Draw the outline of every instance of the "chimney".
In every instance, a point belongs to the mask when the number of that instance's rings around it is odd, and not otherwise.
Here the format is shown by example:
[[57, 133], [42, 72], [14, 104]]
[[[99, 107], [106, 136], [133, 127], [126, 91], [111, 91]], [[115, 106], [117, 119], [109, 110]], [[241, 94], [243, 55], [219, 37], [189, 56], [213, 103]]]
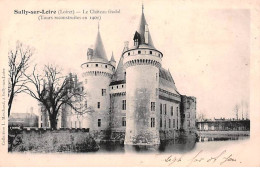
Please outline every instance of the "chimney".
[[149, 31], [147, 23], [145, 26], [145, 36], [144, 34], [145, 38], [145, 43], [148, 44], [149, 40]]
[[126, 41], [124, 43], [124, 51], [128, 50], [129, 48], [129, 43], [130, 42]]

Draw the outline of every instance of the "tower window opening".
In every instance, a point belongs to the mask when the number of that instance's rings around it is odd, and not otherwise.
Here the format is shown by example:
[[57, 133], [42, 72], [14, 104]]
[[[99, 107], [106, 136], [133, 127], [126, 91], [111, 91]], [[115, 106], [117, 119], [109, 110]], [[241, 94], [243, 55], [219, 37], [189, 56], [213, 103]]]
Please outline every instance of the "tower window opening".
[[87, 102], [86, 100], [85, 102], [85, 108], [87, 108], [88, 107]]
[[101, 127], [101, 119], [98, 119], [98, 127]]
[[122, 89], [124, 86], [125, 85], [122, 85]]
[[128, 56], [130, 56], [130, 52], [128, 52]]
[[161, 102], [160, 104], [160, 114], [162, 114], [163, 110], [163, 106]]
[[125, 128], [126, 124], [126, 117], [122, 117], [122, 126], [124, 126]]
[[122, 100], [122, 110], [126, 110], [126, 100]]
[[105, 68], [107, 68], [107, 65], [105, 65]]
[[152, 55], [152, 51], [150, 51], [151, 56]]
[[97, 102], [97, 108], [100, 108], [100, 102]]
[[160, 118], [160, 127], [162, 127], [162, 118]]
[[151, 118], [151, 127], [155, 127], [155, 118]]
[[106, 89], [102, 89], [102, 96], [106, 96]]
[[167, 113], [167, 106], [168, 105], [164, 104], [164, 110], [165, 116]]
[[96, 64], [96, 67], [98, 67], [98, 64]]
[[173, 119], [173, 128], [175, 128], [175, 119]]
[[88, 64], [87, 67], [89, 66]]
[[169, 128], [171, 128], [171, 119], [169, 119]]
[[151, 102], [151, 111], [155, 111], [155, 102]]
[[171, 106], [171, 116], [173, 116], [173, 106]]
[[141, 54], [141, 51], [138, 51], [138, 54]]

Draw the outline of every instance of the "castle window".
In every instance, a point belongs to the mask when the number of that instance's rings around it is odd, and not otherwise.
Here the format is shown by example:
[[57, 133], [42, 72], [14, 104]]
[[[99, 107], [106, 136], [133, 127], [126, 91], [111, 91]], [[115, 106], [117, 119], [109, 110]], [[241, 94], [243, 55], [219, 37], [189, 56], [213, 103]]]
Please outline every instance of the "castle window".
[[126, 100], [122, 100], [122, 110], [126, 110]]
[[176, 110], [177, 116], [178, 118], [178, 114], [179, 110], [177, 106]]
[[125, 85], [122, 85], [122, 89], [124, 86]]
[[87, 68], [89, 66], [87, 63]]
[[187, 118], [190, 118], [190, 113], [188, 111], [187, 116]]
[[98, 67], [98, 64], [96, 64], [96, 67]]
[[100, 102], [97, 102], [97, 108], [100, 108]]
[[171, 119], [169, 119], [169, 128], [171, 128]]
[[160, 118], [160, 127], [162, 127], [162, 118]]
[[173, 119], [173, 128], [175, 128], [175, 119]]
[[106, 89], [102, 89], [102, 96], [106, 96]]
[[139, 44], [138, 39], [137, 37], [134, 41], [134, 45], [137, 46], [138, 46], [138, 42]]
[[160, 114], [162, 114], [163, 110], [163, 106], [161, 102], [160, 104]]
[[122, 117], [122, 126], [126, 126], [126, 117]]
[[151, 56], [152, 55], [152, 51], [150, 51]]
[[128, 52], [128, 56], [130, 56], [130, 52]]
[[141, 54], [141, 51], [138, 51], [138, 54]]
[[113, 90], [113, 85], [112, 88]]
[[164, 110], [165, 116], [167, 113], [167, 106], [168, 105], [164, 104]]
[[151, 111], [155, 111], [155, 102], [151, 102]]
[[105, 68], [107, 68], [107, 65], [105, 65]]
[[98, 119], [98, 127], [101, 127], [101, 119]]
[[166, 118], [164, 124], [165, 122], [164, 126], [166, 130]]
[[117, 88], [118, 90], [118, 85]]
[[173, 116], [173, 106], [171, 106], [171, 116]]
[[151, 118], [151, 127], [155, 127], [155, 118]]

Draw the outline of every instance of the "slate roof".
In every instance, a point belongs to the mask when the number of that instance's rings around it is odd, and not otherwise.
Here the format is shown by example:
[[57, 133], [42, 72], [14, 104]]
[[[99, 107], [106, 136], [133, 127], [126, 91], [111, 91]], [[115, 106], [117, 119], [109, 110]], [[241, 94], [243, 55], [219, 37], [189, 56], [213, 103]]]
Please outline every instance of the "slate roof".
[[98, 32], [95, 43], [93, 57], [92, 56], [91, 61], [99, 61], [108, 62], [107, 56], [105, 50], [102, 40], [99, 29], [98, 28]]

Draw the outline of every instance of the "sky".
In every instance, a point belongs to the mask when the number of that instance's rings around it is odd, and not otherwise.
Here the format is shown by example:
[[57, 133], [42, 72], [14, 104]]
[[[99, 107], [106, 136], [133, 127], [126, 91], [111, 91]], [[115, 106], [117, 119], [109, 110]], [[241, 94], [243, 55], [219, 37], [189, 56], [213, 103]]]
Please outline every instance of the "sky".
[[[205, 114], [207, 118], [220, 117], [224, 117], [228, 118], [235, 117], [233, 109], [235, 104], [243, 102], [249, 102], [249, 90], [250, 50], [249, 46], [250, 42], [250, 14], [248, 10], [205, 7], [198, 4], [195, 9], [188, 3], [180, 1], [144, 1], [144, 12], [155, 47], [163, 53], [162, 67], [170, 70], [178, 90], [182, 94], [197, 97], [197, 112]], [[19, 4], [19, 1], [11, 8], [6, 28], [8, 31], [9, 47], [12, 48], [17, 40], [34, 48], [35, 51], [31, 65], [37, 64], [39, 67], [49, 63], [54, 63], [62, 68], [66, 72], [81, 72], [80, 65], [86, 61], [87, 49], [95, 44], [95, 39], [97, 34], [98, 20], [46, 20], [38, 21], [37, 15], [14, 15], [12, 10], [16, 9], [20, 10], [25, 9], [31, 10], [42, 9], [53, 9], [57, 10], [61, 9], [76, 10], [89, 10], [93, 9], [98, 10], [119, 9], [121, 14], [111, 14], [101, 15], [100, 26], [100, 31], [107, 56], [109, 60], [113, 51], [117, 64], [121, 55], [125, 41], [132, 43], [132, 39], [140, 20], [142, 8], [142, 1], [131, 1], [126, 5], [121, 1], [114, 1], [108, 4], [104, 4], [103, 1], [96, 2], [92, 1], [85, 2], [81, 1], [68, 5], [63, 1], [59, 1], [55, 3], [43, 3], [36, 6], [33, 2], [26, 4]], [[37, 112], [37, 102], [28, 96], [22, 95], [16, 97], [12, 112], [25, 112], [30, 111], [30, 107], [34, 107], [35, 112]]]

